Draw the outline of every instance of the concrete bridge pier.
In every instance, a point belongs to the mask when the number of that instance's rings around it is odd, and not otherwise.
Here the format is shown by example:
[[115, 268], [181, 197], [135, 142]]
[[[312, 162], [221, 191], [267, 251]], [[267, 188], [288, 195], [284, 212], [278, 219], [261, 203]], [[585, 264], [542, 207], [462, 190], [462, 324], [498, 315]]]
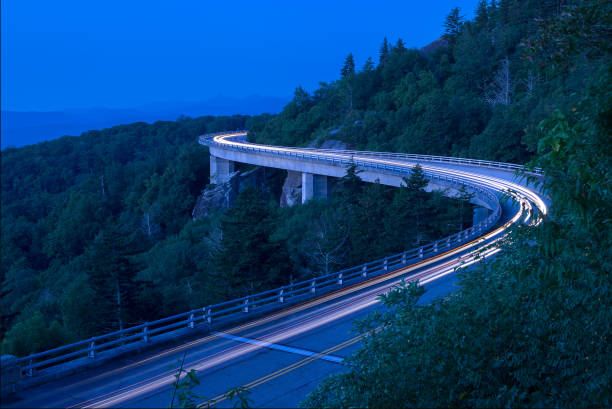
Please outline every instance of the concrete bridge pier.
[[473, 225], [475, 225], [485, 220], [489, 215], [489, 211], [488, 209], [483, 207], [477, 206], [478, 207], [474, 207], [473, 214]]
[[211, 183], [218, 184], [224, 183], [229, 180], [230, 176], [234, 171], [234, 162], [229, 160], [224, 159], [211, 155], [210, 156], [210, 177]]
[[314, 174], [303, 172], [302, 175], [302, 203], [314, 198], [328, 198], [329, 196], [330, 184], [327, 176]]

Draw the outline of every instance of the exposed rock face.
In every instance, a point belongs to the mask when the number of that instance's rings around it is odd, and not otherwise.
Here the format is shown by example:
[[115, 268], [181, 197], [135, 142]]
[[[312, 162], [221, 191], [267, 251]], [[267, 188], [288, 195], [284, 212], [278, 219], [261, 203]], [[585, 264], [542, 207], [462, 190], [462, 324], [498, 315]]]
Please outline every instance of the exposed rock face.
[[302, 194], [301, 190], [302, 180], [301, 173], [294, 171], [288, 171], [288, 174], [284, 182], [282, 189], [280, 200], [280, 207], [289, 207], [301, 202], [301, 198]]
[[206, 187], [198, 198], [192, 212], [192, 218], [195, 220], [208, 215], [214, 210], [224, 210], [230, 208], [234, 203], [239, 193], [245, 189], [251, 187], [263, 192], [269, 191], [266, 181], [266, 173], [265, 168], [260, 167], [256, 167], [245, 172], [236, 171], [231, 174], [228, 181], [219, 185], [213, 184]]
[[219, 209], [227, 209], [231, 207], [235, 201], [239, 190], [240, 179], [239, 174], [241, 172], [233, 172], [227, 182], [216, 185], [210, 185], [206, 187], [198, 198], [192, 213], [192, 218], [195, 220], [209, 215], [211, 211]]

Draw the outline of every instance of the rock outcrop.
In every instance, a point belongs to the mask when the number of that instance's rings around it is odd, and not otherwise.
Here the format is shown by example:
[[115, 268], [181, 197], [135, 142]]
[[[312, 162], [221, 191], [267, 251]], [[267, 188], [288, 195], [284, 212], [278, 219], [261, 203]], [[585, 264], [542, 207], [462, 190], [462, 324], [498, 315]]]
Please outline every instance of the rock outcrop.
[[233, 172], [230, 176], [227, 182], [220, 184], [214, 184], [208, 185], [197, 199], [196, 203], [192, 212], [192, 218], [195, 220], [208, 215], [215, 210], [221, 209], [221, 210], [230, 208], [235, 201], [238, 193], [239, 192], [240, 172]]
[[289, 207], [301, 202], [302, 195], [301, 190], [302, 181], [301, 172], [293, 171], [288, 171], [288, 174], [284, 182], [281, 193], [280, 202], [280, 207]]
[[211, 184], [206, 187], [198, 198], [192, 212], [192, 218], [195, 220], [208, 215], [215, 210], [224, 210], [230, 208], [234, 203], [239, 193], [245, 189], [251, 187], [263, 192], [269, 192], [269, 188], [267, 184], [266, 168], [256, 167], [244, 172], [239, 171], [233, 172], [230, 176], [227, 182], [220, 184]]

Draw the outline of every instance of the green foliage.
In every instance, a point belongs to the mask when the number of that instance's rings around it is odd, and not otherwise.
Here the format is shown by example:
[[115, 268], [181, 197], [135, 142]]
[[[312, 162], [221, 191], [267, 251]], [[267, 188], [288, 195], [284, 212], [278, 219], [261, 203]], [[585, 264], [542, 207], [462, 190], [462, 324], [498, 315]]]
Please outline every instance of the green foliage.
[[173, 375], [175, 379], [173, 383], [173, 390], [172, 399], [169, 406], [170, 409], [177, 408], [197, 408], [200, 401], [207, 399], [195, 393], [194, 389], [200, 385], [200, 381], [197, 375], [197, 372], [194, 368], [188, 371], [184, 369], [185, 353], [178, 369], [177, 373]]
[[221, 222], [221, 228], [223, 235], [220, 244], [220, 248], [215, 257], [219, 282], [224, 284], [219, 287], [226, 299], [242, 296], [246, 293], [255, 293], [270, 287], [287, 284], [289, 280], [288, 255], [284, 246], [272, 239], [276, 221], [274, 209], [267, 202], [263, 194], [252, 188], [247, 188], [240, 193], [234, 206], [223, 215]]
[[[95, 335], [107, 330], [159, 318], [167, 311], [186, 310], [184, 303], [201, 305], [213, 298], [207, 294], [210, 251], [214, 229], [208, 223], [189, 223], [195, 199], [208, 182], [209, 168], [207, 150], [196, 143], [196, 138], [203, 133], [242, 128], [266, 118], [222, 117], [182, 118], [174, 122], [138, 123], [85, 133], [79, 137], [68, 137], [18, 149], [9, 148], [2, 151], [1, 194], [2, 246], [0, 277], [2, 284], [2, 352], [22, 355]], [[153, 273], [153, 262], [146, 262], [149, 252], [157, 256], [154, 261], [176, 259], [178, 243], [183, 245], [190, 261], [171, 268], [163, 278]], [[193, 290], [187, 298], [175, 287], [188, 288], [191, 283]], [[162, 249], [169, 253], [161, 256]]]
[[444, 37], [449, 41], [454, 41], [459, 34], [460, 34], [463, 23], [464, 17], [460, 15], [460, 9], [455, 6], [447, 16], [443, 25], [445, 32]]
[[244, 387], [237, 387], [229, 390], [226, 394], [226, 398], [232, 402], [233, 408], [247, 409], [252, 407], [251, 405], [253, 400], [249, 398], [251, 391]]
[[354, 58], [352, 53], [349, 53], [345, 60], [343, 67], [341, 71], [341, 76], [344, 78], [349, 76], [355, 73], [355, 67]]

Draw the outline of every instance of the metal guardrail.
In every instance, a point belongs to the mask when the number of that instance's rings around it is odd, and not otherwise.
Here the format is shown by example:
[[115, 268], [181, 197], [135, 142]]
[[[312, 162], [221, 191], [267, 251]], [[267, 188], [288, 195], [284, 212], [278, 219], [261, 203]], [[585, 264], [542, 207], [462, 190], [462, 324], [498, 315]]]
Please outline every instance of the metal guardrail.
[[[307, 148], [295, 148], [304, 151], [308, 151], [350, 155], [355, 155], [368, 156], [415, 161], [414, 160], [462, 165], [514, 171], [519, 171], [536, 175], [543, 176], [543, 170], [537, 167], [531, 168], [521, 165], [511, 163], [474, 159], [428, 155], [385, 152], [360, 151], [352, 150], [322, 149], [305, 147]], [[199, 137], [199, 142], [204, 145], [217, 145], [212, 139], [214, 136], [231, 134], [237, 137], [241, 137], [246, 136], [247, 131], [242, 130], [233, 132], [223, 132], [203, 135]], [[250, 144], [254, 146], [265, 148], [268, 145]], [[227, 149], [227, 144], [223, 146]]]
[[[487, 189], [459, 179], [436, 175], [429, 175], [449, 182], [469, 185], [477, 196], [491, 205], [496, 210], [480, 223], [462, 231], [431, 243], [387, 257], [318, 277], [224, 302], [195, 309], [179, 314], [84, 340], [24, 357], [15, 360], [23, 375], [33, 376], [37, 370], [50, 369], [57, 365], [87, 357], [94, 359], [102, 353], [123, 346], [136, 343], [145, 344], [149, 343], [152, 337], [170, 333], [183, 328], [201, 328], [212, 329], [217, 322], [223, 325], [243, 320], [253, 311], [270, 310], [278, 309], [291, 303], [316, 297], [319, 294], [357, 283], [415, 263], [463, 244], [480, 236], [499, 221], [501, 214], [501, 207], [497, 196]], [[384, 166], [385, 170], [406, 173], [408, 168]], [[208, 139], [214, 135], [206, 135]]]

